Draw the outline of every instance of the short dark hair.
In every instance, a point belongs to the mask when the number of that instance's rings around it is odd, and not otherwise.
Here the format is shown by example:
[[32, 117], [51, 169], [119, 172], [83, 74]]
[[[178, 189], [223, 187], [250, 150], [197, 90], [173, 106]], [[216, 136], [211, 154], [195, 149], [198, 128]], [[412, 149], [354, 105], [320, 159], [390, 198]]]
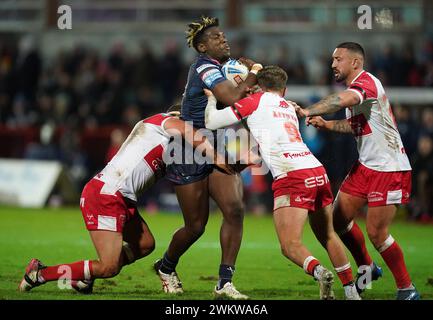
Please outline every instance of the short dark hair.
[[287, 81], [288, 77], [286, 72], [281, 68], [277, 66], [272, 65], [270, 66], [266, 66], [257, 73], [257, 79], [259, 86], [268, 89], [280, 90], [285, 88]]
[[219, 22], [218, 18], [212, 17], [208, 17], [202, 16], [199, 22], [193, 22], [188, 25], [189, 29], [186, 32], [187, 43], [189, 47], [193, 47], [198, 51], [197, 47], [200, 42], [202, 42], [203, 35], [205, 30], [211, 27], [217, 27], [219, 26]]
[[356, 53], [360, 54], [364, 59], [365, 57], [365, 52], [362, 46], [359, 44], [355, 42], [342, 42], [344, 43], [340, 43], [336, 48], [344, 48]]

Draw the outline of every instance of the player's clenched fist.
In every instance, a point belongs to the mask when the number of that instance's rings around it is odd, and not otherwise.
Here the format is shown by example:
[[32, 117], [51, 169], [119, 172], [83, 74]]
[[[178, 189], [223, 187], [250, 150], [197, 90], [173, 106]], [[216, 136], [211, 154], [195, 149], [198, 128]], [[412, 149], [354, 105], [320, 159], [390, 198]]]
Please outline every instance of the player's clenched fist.
[[250, 71], [252, 67], [255, 63], [256, 65], [256, 62], [248, 58], [244, 57], [241, 57], [237, 60], [240, 62], [246, 66], [247, 66]]
[[301, 108], [300, 106], [295, 103], [295, 109], [296, 113], [299, 118], [308, 117], [309, 115], [308, 110], [306, 109]]
[[305, 121], [305, 123], [307, 126], [311, 125], [319, 129], [326, 129], [327, 127], [327, 121], [322, 118], [323, 117], [318, 116], [314, 116], [312, 117], [307, 117]]

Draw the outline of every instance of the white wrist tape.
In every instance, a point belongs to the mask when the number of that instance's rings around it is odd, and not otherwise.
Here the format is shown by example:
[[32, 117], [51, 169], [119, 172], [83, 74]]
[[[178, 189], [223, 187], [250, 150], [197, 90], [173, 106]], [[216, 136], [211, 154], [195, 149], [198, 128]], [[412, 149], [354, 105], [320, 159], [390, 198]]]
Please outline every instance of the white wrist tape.
[[251, 68], [250, 72], [256, 75], [257, 75], [258, 72], [262, 69], [263, 69], [263, 66], [261, 64], [257, 63], [255, 64], [254, 64]]

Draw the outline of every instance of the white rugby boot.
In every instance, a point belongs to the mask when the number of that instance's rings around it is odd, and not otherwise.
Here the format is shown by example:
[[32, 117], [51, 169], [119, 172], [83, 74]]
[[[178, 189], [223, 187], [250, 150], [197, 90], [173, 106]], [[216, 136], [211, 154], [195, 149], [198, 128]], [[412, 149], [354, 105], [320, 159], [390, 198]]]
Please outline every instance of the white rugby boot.
[[320, 299], [323, 300], [333, 300], [335, 299], [335, 295], [333, 291], [332, 286], [334, 282], [334, 277], [333, 273], [322, 266], [320, 265], [319, 265], [315, 268], [314, 273], [314, 277], [319, 283], [320, 295]]
[[218, 289], [216, 285], [214, 291], [214, 293], [215, 299], [223, 299], [242, 300], [248, 300], [249, 298], [248, 296], [243, 294], [238, 291], [232, 283], [233, 282], [228, 282], [220, 289]]

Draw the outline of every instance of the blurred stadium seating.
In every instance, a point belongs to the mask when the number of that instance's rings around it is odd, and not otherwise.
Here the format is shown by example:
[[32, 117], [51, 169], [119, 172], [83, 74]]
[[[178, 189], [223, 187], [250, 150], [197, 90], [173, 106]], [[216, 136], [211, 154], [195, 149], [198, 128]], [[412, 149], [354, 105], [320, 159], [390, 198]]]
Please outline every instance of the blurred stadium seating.
[[[359, 2], [338, 0], [301, 2], [293, 0], [283, 1], [176, 0], [154, 1], [77, 0], [72, 2], [58, 0], [0, 1], [0, 158], [54, 159], [63, 162], [79, 188], [106, 163], [133, 124], [144, 117], [163, 110], [181, 99], [189, 64], [196, 54], [185, 45], [184, 32], [188, 23], [203, 15], [218, 16], [231, 44], [233, 57], [248, 56], [264, 64], [278, 64], [286, 70], [289, 76], [288, 98], [306, 106], [339, 87], [334, 83], [330, 67], [330, 55], [336, 44], [343, 41], [358, 41], [367, 51], [367, 69], [380, 78], [389, 94], [402, 137], [413, 167], [413, 202], [408, 208], [409, 218], [426, 221], [433, 219], [433, 2], [428, 0], [398, 1], [362, 1], [371, 6], [374, 18], [386, 8], [393, 16], [393, 27], [385, 27], [376, 19], [371, 30], [359, 30], [357, 26]], [[302, 129], [305, 141], [325, 165], [336, 190], [356, 157], [356, 151], [352, 137], [321, 133], [306, 127]], [[244, 171], [247, 205], [252, 212], [270, 212], [270, 177], [252, 178]], [[72, 30], [58, 30], [57, 25], [57, 7], [68, 3], [72, 9]], [[156, 205], [151, 200], [163, 190], [166, 194], [171, 192], [170, 185], [164, 181], [143, 199], [143, 204]]]

